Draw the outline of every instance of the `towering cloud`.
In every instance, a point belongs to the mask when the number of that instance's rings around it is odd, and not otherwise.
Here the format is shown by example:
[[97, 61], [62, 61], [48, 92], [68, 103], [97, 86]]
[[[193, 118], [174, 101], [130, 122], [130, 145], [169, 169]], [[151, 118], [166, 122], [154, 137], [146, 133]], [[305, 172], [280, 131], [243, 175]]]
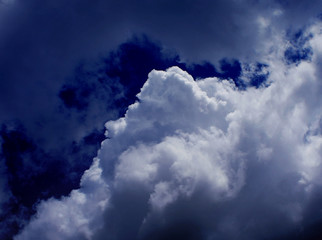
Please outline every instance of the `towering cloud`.
[[266, 59], [269, 71], [268, 86], [251, 87], [240, 92], [232, 81], [209, 78], [196, 81], [186, 72], [175, 66], [165, 71], [152, 71], [138, 96], [138, 101], [131, 105], [123, 118], [105, 123], [107, 139], [102, 142], [101, 148], [91, 167], [82, 177], [80, 189], [73, 190], [68, 198], [44, 200], [39, 206], [37, 214], [29, 224], [15, 239], [113, 239], [117, 240], [140, 239], [274, 239], [291, 237], [301, 239], [304, 233], [314, 234], [315, 227], [322, 222], [320, 213], [313, 211], [321, 208], [321, 172], [322, 147], [321, 124], [322, 118], [321, 79], [322, 37], [319, 24], [310, 29], [312, 36], [309, 42], [312, 52], [311, 61], [291, 64], [283, 59], [286, 46], [274, 52]]

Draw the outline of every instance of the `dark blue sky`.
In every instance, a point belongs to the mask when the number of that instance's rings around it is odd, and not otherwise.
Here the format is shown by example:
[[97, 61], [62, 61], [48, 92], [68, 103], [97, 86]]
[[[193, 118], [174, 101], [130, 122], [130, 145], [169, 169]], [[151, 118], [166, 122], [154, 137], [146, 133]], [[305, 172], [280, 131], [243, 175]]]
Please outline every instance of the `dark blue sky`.
[[[85, 170], [89, 168], [101, 147], [101, 142], [107, 138], [104, 123], [124, 117], [129, 105], [141, 100], [137, 97], [152, 70], [165, 70], [175, 65], [186, 71], [198, 82], [205, 78], [216, 77], [219, 82], [228, 80], [236, 91], [246, 94], [250, 91], [257, 91], [270, 87], [276, 76], [271, 72], [270, 63], [274, 62], [268, 56], [275, 51], [287, 68], [295, 68], [303, 63], [311, 64], [315, 52], [309, 42], [315, 37], [310, 27], [318, 22], [321, 4], [318, 0], [305, 5], [307, 10], [302, 12], [303, 1], [184, 1], [139, 1], [135, 3], [127, 1], [98, 1], [94, 3], [86, 0], [65, 2], [61, 1], [16, 0], [0, 2], [0, 122], [1, 126], [0, 133], [0, 195], [0, 239], [12, 239], [16, 234], [21, 233], [38, 210], [39, 203], [52, 198], [59, 199], [69, 195], [72, 190], [81, 188], [80, 182]], [[169, 221], [158, 228], [145, 226], [146, 235], [141, 239], [204, 239], [217, 236], [227, 239], [235, 238], [212, 229], [207, 222], [216, 221], [222, 225], [221, 219], [212, 219], [212, 214], [202, 219], [179, 221], [185, 215], [183, 209], [173, 204], [173, 214], [168, 211], [164, 215]], [[321, 187], [317, 185], [306, 204], [300, 226], [285, 226], [286, 231], [279, 230], [274, 234], [268, 234], [267, 239], [319, 239], [322, 233], [317, 230], [321, 226], [322, 216], [314, 210], [320, 209]], [[126, 228], [125, 220], [128, 216], [122, 210], [127, 202], [122, 203], [123, 194], [114, 193], [111, 201], [121, 201], [118, 208], [106, 213], [107, 222], [119, 211], [122, 218], [115, 221], [115, 228]], [[116, 239], [124, 239], [132, 231], [138, 231], [139, 226], [132, 224], [128, 233], [121, 234], [114, 232]], [[256, 230], [245, 230], [245, 236], [258, 236]], [[240, 203], [248, 206], [247, 197], [241, 197]], [[235, 218], [247, 219], [247, 211]], [[296, 93], [306, 100], [308, 92]], [[163, 127], [154, 122], [157, 132]], [[249, 193], [246, 186], [240, 195]], [[203, 202], [192, 197], [190, 201]], [[282, 41], [286, 42], [283, 47], [278, 45]], [[98, 232], [97, 239], [104, 239]], [[129, 218], [137, 216], [129, 212]], [[313, 113], [318, 116], [319, 108]], [[56, 236], [47, 239], [61, 239]], [[268, 220], [267, 229], [271, 226]], [[200, 211], [206, 210], [200, 206]], [[194, 231], [187, 232], [187, 228]]]

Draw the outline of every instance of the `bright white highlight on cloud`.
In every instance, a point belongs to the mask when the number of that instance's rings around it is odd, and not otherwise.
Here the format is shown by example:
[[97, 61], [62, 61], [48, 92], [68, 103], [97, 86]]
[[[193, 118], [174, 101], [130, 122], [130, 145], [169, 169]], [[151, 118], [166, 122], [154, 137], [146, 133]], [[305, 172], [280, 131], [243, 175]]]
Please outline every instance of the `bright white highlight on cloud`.
[[303, 62], [296, 66], [286, 66], [276, 54], [269, 60], [270, 79], [271, 85], [266, 88], [252, 88], [239, 92], [231, 82], [212, 78], [196, 81], [187, 73], [176, 67], [163, 71], [152, 71], [138, 97], [140, 101], [130, 106], [124, 118], [106, 123], [108, 139], [104, 141], [97, 158], [90, 169], [83, 176], [80, 189], [73, 191], [70, 196], [59, 200], [48, 200], [39, 205], [37, 215], [16, 239], [74, 239], [180, 239], [236, 239], [259, 239], [279, 236], [307, 223], [307, 210], [311, 198], [321, 187], [322, 135], [321, 123], [322, 115], [322, 75], [321, 66], [322, 52], [320, 26], [312, 29], [315, 35], [311, 41], [314, 55], [311, 62]]

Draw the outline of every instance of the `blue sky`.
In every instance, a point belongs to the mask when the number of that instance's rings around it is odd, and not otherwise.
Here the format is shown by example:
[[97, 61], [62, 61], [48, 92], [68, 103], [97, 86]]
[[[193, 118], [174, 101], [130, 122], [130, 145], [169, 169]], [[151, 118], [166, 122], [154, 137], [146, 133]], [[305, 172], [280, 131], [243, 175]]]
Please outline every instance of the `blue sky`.
[[132, 1], [86, 0], [72, 1], [7, 0], [0, 3], [0, 239], [116, 239], [224, 239], [318, 239], [322, 237], [318, 229], [322, 226], [321, 203], [322, 120], [321, 98], [322, 86], [321, 1], [270, 1], [234, 0], [198, 1], [180, 0]]

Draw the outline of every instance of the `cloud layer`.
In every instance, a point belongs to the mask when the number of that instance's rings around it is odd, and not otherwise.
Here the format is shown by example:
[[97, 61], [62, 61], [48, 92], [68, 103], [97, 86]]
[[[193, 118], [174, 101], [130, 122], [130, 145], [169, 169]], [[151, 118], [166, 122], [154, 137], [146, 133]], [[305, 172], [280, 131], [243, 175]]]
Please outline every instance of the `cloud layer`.
[[239, 91], [232, 81], [209, 78], [196, 81], [186, 72], [177, 67], [170, 68], [166, 71], [152, 71], [138, 96], [139, 100], [128, 108], [125, 117], [106, 123], [108, 139], [102, 142], [101, 148], [91, 167], [82, 177], [80, 189], [73, 190], [69, 196], [60, 200], [52, 199], [39, 204], [37, 214], [29, 224], [15, 239], [19, 240], [40, 238], [46, 239], [186, 239], [269, 239], [293, 237], [301, 239], [301, 233], [313, 231], [311, 226], [322, 223], [321, 214], [314, 209], [321, 209], [321, 180], [322, 138], [321, 134], [322, 102], [320, 95], [322, 91], [321, 73], [322, 46], [321, 26], [317, 24], [309, 30], [313, 34], [309, 43], [312, 49], [312, 60], [291, 65], [283, 60], [285, 48], [273, 53], [267, 58], [270, 86]]

